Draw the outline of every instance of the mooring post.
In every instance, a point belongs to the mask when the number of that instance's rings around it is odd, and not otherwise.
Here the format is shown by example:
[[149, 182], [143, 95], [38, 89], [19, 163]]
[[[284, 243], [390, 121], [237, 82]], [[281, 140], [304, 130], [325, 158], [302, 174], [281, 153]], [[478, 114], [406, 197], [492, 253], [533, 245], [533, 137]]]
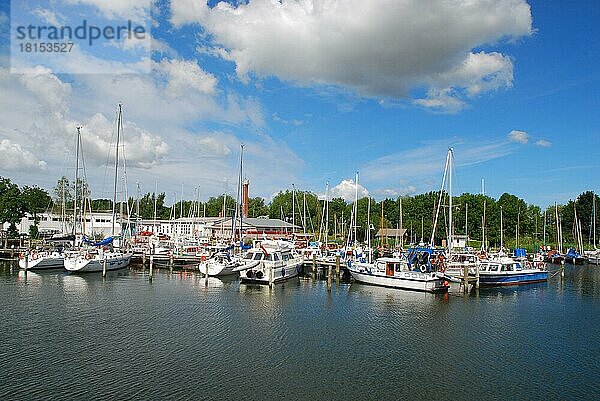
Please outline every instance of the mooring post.
[[154, 255], [151, 254], [149, 260], [149, 281], [152, 281], [153, 275], [153, 263]]
[[169, 256], [169, 267], [171, 273], [173, 271], [174, 257], [173, 253], [171, 252]]
[[105, 278], [106, 276], [106, 257], [107, 256], [103, 255], [103, 264], [102, 277]]
[[146, 251], [144, 250], [142, 254], [142, 268], [145, 269], [146, 257]]
[[478, 290], [480, 286], [480, 279], [479, 264], [476, 264], [476, 279], [475, 286]]
[[468, 265], [465, 264], [463, 268], [463, 279], [464, 287], [463, 289], [464, 293], [468, 293], [468, 287], [469, 283], [468, 278]]
[[313, 253], [312, 258], [312, 269], [313, 273], [315, 273], [317, 268], [316, 265], [316, 255], [317, 254]]
[[28, 266], [28, 252], [24, 252], [24, 256], [25, 274], [27, 274]]
[[336, 263], [335, 261], [336, 268], [335, 272], [338, 279], [340, 278], [340, 259], [341, 259], [339, 254], [337, 255], [336, 256]]
[[274, 283], [274, 269], [271, 267], [269, 270], [269, 287], [272, 288]]
[[329, 263], [328, 265], [328, 269], [327, 286], [327, 290], [330, 291], [331, 291], [332, 283], [332, 274], [333, 268], [332, 264]]
[[564, 279], [565, 271], [565, 263], [564, 258], [561, 262], [561, 279]]

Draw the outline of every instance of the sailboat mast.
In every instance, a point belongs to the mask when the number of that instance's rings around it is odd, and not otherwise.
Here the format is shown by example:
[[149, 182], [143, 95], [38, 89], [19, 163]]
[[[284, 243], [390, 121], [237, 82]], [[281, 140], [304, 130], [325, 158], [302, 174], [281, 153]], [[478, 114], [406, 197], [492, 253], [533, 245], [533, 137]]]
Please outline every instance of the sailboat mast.
[[504, 247], [503, 246], [503, 209], [501, 205], [500, 208], [500, 250], [502, 251]]
[[593, 234], [593, 240], [594, 250], [597, 249], [596, 244], [596, 195], [595, 193], [591, 193], [593, 194], [593, 222], [592, 226]]
[[399, 233], [400, 237], [400, 241], [401, 245], [400, 248], [403, 249], [404, 245], [404, 233], [402, 232], [403, 228], [403, 216], [402, 203], [402, 199], [403, 198], [399, 197], [399, 225], [400, 225], [399, 229], [400, 229]]
[[295, 230], [295, 186], [292, 182], [292, 231], [294, 234]]
[[453, 240], [453, 208], [452, 181], [453, 153], [453, 149], [449, 147], [448, 154], [448, 161], [449, 167], [448, 165], [449, 183], [449, 233], [448, 250], [448, 254], [450, 258], [452, 252]]
[[[303, 192], [303, 234], [306, 234], [306, 194], [307, 193]], [[335, 225], [334, 226], [335, 228]]]
[[325, 230], [324, 234], [325, 240], [325, 246], [327, 249], [328, 241], [328, 236], [329, 224], [328, 226], [329, 220], [329, 205], [328, 196], [329, 182], [326, 183], [325, 205], [326, 208], [325, 213]]
[[78, 195], [79, 167], [79, 158], [80, 146], [81, 126], [77, 126], [76, 153], [76, 163], [75, 178], [74, 205], [73, 228], [73, 235], [77, 234], [76, 230], [78, 214], [77, 215], [78, 209], [77, 211]]
[[354, 210], [354, 221], [353, 228], [354, 242], [356, 245], [357, 239], [357, 222], [358, 202], [358, 186], [359, 174], [357, 170], [355, 177], [355, 189]]
[[121, 132], [122, 116], [122, 105], [120, 102], [118, 105], [117, 130], [116, 146], [115, 157], [114, 184], [113, 190], [112, 224], [111, 235], [114, 236], [115, 234], [116, 209], [117, 193], [118, 171], [119, 147], [120, 136]]
[[370, 195], [368, 200], [367, 221], [367, 245], [369, 252], [369, 258], [368, 262], [372, 264], [372, 259], [371, 238], [370, 220], [371, 204], [371, 198]]
[[[244, 198], [243, 181], [243, 160], [244, 144], [241, 144], [240, 160], [239, 183], [239, 194], [240, 198], [238, 199], [239, 219], [239, 239], [242, 243], [242, 236], [243, 230], [242, 232], [243, 214], [245, 209], [248, 208], [248, 205], [242, 205], [242, 202], [248, 201]], [[241, 253], [241, 247], [240, 250]]]

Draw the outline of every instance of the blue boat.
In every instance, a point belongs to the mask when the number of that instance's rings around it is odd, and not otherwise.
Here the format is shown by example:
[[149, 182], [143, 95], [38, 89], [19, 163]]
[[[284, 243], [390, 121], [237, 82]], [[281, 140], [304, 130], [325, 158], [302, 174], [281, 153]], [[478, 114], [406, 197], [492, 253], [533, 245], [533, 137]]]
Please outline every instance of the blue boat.
[[503, 258], [495, 260], [490, 260], [482, 261], [479, 266], [479, 282], [481, 286], [493, 286], [516, 285], [543, 282], [548, 281], [548, 273], [544, 262], [526, 262], [523, 266], [521, 263], [510, 258]]
[[582, 255], [573, 248], [570, 248], [566, 254], [564, 255], [564, 259], [565, 263], [573, 264], [574, 265], [578, 265], [585, 264], [587, 261], [586, 257]]

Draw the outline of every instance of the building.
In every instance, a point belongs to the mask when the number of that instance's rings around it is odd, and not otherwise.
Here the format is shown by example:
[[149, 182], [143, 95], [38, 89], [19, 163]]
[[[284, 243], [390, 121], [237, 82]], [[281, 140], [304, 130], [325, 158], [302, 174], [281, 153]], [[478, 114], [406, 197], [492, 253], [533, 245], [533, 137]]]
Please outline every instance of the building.
[[[73, 232], [73, 215], [67, 215], [65, 220], [61, 215], [52, 213], [41, 213], [37, 215], [38, 233], [40, 237], [50, 237], [56, 234], [69, 234]], [[112, 232], [112, 212], [95, 212], [90, 214], [86, 214], [81, 228], [78, 226], [78, 233], [82, 232], [88, 237], [97, 238], [110, 236]], [[20, 235], [29, 235], [30, 229], [35, 223], [33, 215], [27, 214], [20, 222], [15, 225]], [[119, 220], [122, 220], [118, 218], [115, 224], [115, 233], [120, 233], [121, 227]], [[6, 231], [10, 227], [10, 223], [3, 223], [2, 229]], [[123, 221], [127, 219], [124, 216]]]
[[[252, 218], [244, 217], [242, 220], [242, 236], [246, 238], [261, 238], [265, 237], [272, 238], [281, 238], [290, 237], [293, 232], [300, 232], [302, 228], [279, 219], [273, 219], [261, 217], [257, 218]], [[234, 222], [231, 218], [226, 219], [220, 219], [212, 224], [213, 237], [220, 238], [231, 238], [232, 225], [237, 232], [239, 229], [239, 219]]]
[[213, 224], [218, 221], [222, 221], [224, 219], [217, 217], [198, 217], [196, 218], [181, 218], [169, 220], [142, 220], [139, 222], [137, 232], [150, 232], [159, 235], [165, 235], [170, 237], [179, 236], [193, 236], [209, 238], [213, 236]]

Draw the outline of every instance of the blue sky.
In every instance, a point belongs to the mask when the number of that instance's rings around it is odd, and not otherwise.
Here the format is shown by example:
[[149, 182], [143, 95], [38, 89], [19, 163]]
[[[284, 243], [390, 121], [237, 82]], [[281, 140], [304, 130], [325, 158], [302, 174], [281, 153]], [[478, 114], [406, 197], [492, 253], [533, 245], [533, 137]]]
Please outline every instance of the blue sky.
[[374, 2], [322, 0], [285, 1], [277, 4], [262, 0], [236, 6], [188, 0], [158, 1], [150, 11], [134, 1], [106, 2], [95, 0], [48, 2], [48, 11], [73, 24], [68, 9], [74, 3], [107, 20], [121, 21], [134, 14], [152, 26], [149, 48], [153, 72], [126, 74], [86, 71], [67, 73], [59, 69], [71, 66], [104, 66], [101, 52], [79, 53], [76, 63], [44, 64], [45, 60], [21, 73], [9, 73], [10, 5], [1, 5], [2, 36], [0, 88], [5, 95], [0, 102], [0, 175], [12, 177], [18, 182], [51, 188], [61, 174], [72, 175], [74, 126], [83, 125], [86, 172], [95, 196], [108, 196], [110, 176], [105, 167], [114, 129], [112, 124], [117, 102], [124, 102], [128, 190], [139, 180], [143, 192], [153, 191], [155, 183], [173, 200], [179, 199], [182, 183], [186, 199], [199, 187], [202, 200], [225, 191], [235, 193], [240, 142], [246, 144], [244, 169], [251, 183], [251, 195], [269, 198], [280, 189], [295, 187], [322, 193], [327, 180], [337, 196], [352, 197], [354, 172], [360, 171], [361, 193], [369, 192], [376, 198], [439, 190], [447, 147], [455, 148], [454, 192], [480, 192], [483, 176], [487, 194], [496, 197], [507, 191], [541, 206], [564, 202], [587, 190], [600, 191], [599, 50], [597, 27], [600, 20], [600, 5], [593, 1], [561, 2], [506, 0], [489, 2]]

